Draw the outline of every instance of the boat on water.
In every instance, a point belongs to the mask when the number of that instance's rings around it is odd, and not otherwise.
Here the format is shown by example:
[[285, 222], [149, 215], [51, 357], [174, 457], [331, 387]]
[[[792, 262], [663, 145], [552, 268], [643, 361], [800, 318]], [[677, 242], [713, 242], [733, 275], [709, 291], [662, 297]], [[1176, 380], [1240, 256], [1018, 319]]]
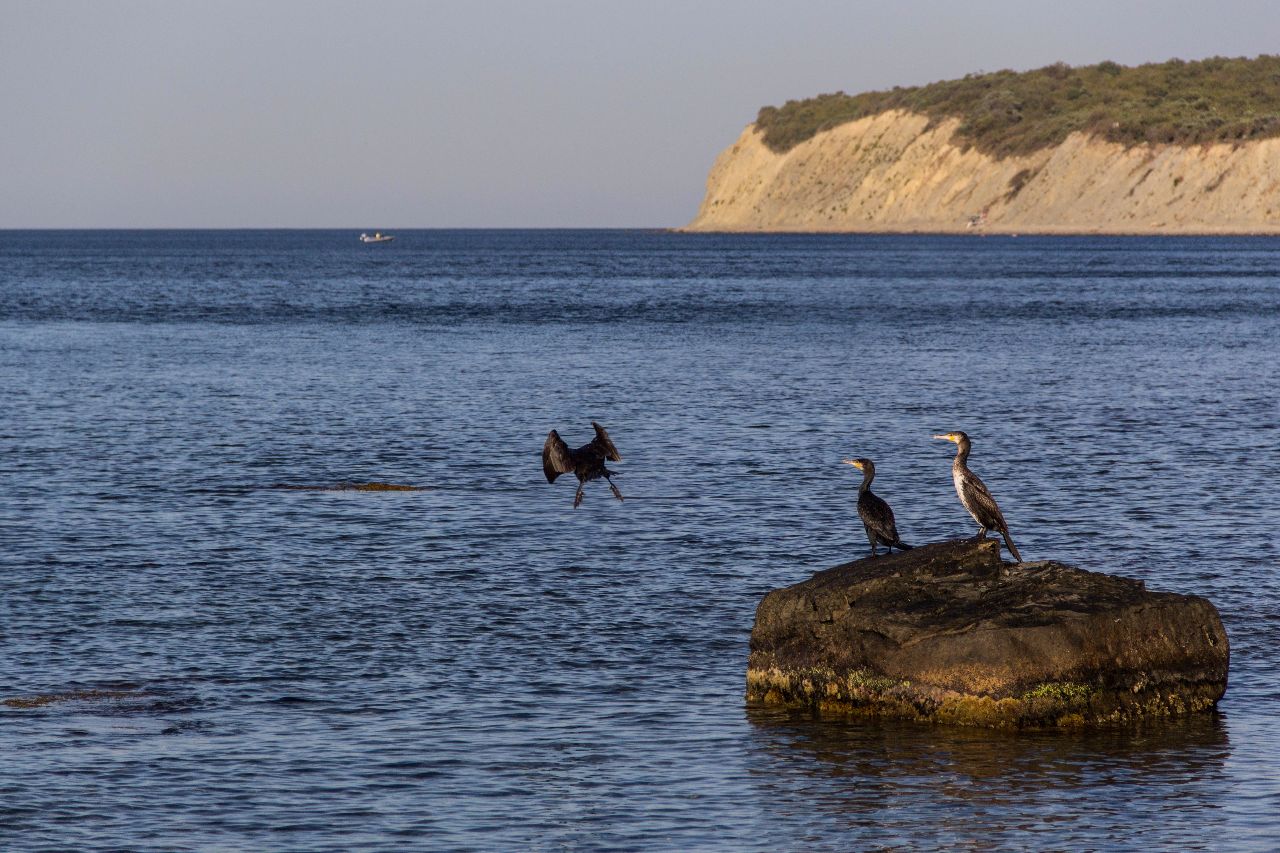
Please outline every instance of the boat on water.
[[362, 243], [375, 243], [390, 242], [396, 238], [392, 235], [384, 235], [380, 232], [376, 232], [372, 235], [363, 232], [359, 238]]

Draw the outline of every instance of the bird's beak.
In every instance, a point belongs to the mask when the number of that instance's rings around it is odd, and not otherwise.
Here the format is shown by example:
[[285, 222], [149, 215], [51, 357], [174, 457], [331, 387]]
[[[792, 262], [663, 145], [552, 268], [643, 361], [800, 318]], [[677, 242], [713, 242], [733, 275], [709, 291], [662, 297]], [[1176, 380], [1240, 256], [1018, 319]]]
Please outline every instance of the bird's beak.
[[844, 464], [848, 464], [853, 466], [861, 470], [863, 466], [858, 461], [850, 459], [845, 459], [847, 460], [842, 460]]
[[944, 434], [940, 435], [934, 435], [933, 438], [936, 439], [946, 440], [954, 442], [955, 439], [953, 434]]

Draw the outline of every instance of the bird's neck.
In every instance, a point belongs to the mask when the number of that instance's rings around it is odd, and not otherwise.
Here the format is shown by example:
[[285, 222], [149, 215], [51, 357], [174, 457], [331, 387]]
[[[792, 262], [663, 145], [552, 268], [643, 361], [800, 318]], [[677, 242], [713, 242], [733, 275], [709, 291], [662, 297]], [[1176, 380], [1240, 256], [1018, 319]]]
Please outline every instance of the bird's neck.
[[869, 491], [871, 483], [875, 476], [874, 471], [868, 470], [864, 470], [863, 475], [863, 479], [859, 488], [859, 495]]
[[970, 451], [970, 446], [968, 442], [962, 442], [957, 444], [957, 453], [953, 464], [957, 467], [967, 467], [967, 461]]

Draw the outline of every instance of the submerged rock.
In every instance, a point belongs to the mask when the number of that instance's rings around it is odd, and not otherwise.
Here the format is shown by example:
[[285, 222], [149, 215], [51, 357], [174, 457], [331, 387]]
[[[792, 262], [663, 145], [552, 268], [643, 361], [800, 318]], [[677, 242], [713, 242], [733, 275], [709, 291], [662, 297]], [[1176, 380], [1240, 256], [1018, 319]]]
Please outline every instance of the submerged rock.
[[114, 690], [86, 689], [55, 693], [13, 697], [0, 700], [0, 704], [7, 707], [25, 709], [38, 708], [56, 703], [96, 701], [101, 702], [145, 698], [150, 695], [144, 692], [129, 690]]
[[941, 542], [898, 554], [868, 558], [819, 572], [807, 581], [766, 594], [757, 609], [748, 668], [748, 701], [811, 706], [825, 713], [884, 716], [969, 725], [1012, 727], [1066, 727], [1123, 722], [1213, 709], [1226, 690], [1229, 644], [1216, 608], [1202, 597], [1150, 591], [1139, 581], [1090, 572], [1052, 561], [1010, 564], [1000, 561], [998, 542], [994, 540]]
[[285, 490], [313, 491], [424, 491], [422, 487], [408, 485], [377, 482], [342, 482], [337, 484], [327, 485], [303, 485], [279, 483], [270, 487], [274, 489]]

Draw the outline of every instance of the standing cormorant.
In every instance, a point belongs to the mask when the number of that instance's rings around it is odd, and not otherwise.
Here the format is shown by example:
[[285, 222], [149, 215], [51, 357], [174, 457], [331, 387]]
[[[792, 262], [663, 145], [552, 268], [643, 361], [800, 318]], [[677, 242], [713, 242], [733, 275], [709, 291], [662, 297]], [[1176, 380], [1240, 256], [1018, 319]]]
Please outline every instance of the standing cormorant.
[[597, 435], [591, 442], [571, 451], [554, 429], [549, 432], [542, 452], [543, 469], [548, 483], [553, 483], [560, 474], [573, 472], [578, 480], [578, 486], [573, 505], [575, 510], [583, 500], [583, 487], [585, 482], [603, 477], [609, 480], [609, 485], [613, 495], [621, 502], [624, 496], [609, 478], [619, 473], [605, 468], [604, 461], [620, 461], [621, 457], [604, 428], [600, 424], [591, 421]]
[[998, 530], [1002, 535], [1006, 545], [1016, 561], [1023, 562], [1020, 554], [1009, 534], [1006, 522], [997, 504], [982, 480], [966, 466], [972, 443], [966, 433], [958, 431], [932, 437], [954, 442], [957, 446], [957, 452], [952, 465], [953, 482], [961, 503], [980, 526], [980, 531], [975, 539], [985, 539], [987, 532], [992, 529]]
[[843, 459], [844, 464], [850, 464], [863, 472], [863, 479], [859, 489], [857, 508], [871, 546], [872, 556], [876, 554], [877, 544], [884, 544], [891, 554], [893, 546], [902, 550], [909, 550], [911, 546], [902, 543], [897, 531], [893, 512], [888, 504], [869, 490], [875, 475], [874, 463], [867, 458]]

